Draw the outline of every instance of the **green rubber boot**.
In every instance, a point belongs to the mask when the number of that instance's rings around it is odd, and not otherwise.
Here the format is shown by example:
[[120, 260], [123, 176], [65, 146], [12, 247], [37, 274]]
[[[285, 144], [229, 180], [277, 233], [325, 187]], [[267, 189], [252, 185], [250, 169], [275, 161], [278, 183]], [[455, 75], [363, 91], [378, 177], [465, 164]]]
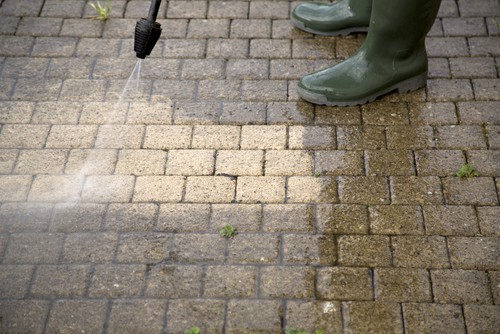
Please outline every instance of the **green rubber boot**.
[[357, 32], [367, 32], [371, 14], [372, 0], [340, 0], [333, 3], [306, 3], [300, 4], [292, 11], [291, 20], [295, 27], [307, 32], [321, 35], [334, 36], [342, 35], [343, 36]]
[[366, 41], [356, 53], [344, 61], [334, 66], [306, 76], [301, 79], [298, 85], [298, 93], [303, 99], [316, 104], [335, 106], [346, 106], [363, 104], [374, 100], [383, 95], [396, 90], [401, 93], [416, 90], [426, 85], [428, 62], [425, 46], [425, 36], [430, 29], [437, 15], [441, 0], [373, 0], [371, 21]]

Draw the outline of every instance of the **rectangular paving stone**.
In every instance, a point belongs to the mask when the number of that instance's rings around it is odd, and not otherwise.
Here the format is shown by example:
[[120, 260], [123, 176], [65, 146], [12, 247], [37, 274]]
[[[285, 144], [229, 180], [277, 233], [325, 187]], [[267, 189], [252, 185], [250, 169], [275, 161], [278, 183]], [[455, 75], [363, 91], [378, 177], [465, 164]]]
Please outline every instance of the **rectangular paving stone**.
[[182, 65], [181, 74], [181, 78], [190, 80], [203, 79], [224, 79], [224, 61], [219, 59], [185, 59]]
[[66, 163], [65, 172], [67, 174], [86, 175], [97, 174], [112, 174], [115, 169], [115, 165], [118, 158], [118, 151], [114, 149], [71, 149]]
[[38, 175], [34, 178], [28, 198], [29, 201], [42, 202], [62, 202], [75, 201], [79, 199], [83, 183], [83, 176], [58, 175]]
[[93, 176], [90, 176], [86, 179], [81, 196], [82, 201], [87, 202], [95, 202], [99, 203], [108, 202], [127, 202], [131, 199], [134, 185], [135, 177], [131, 175], [97, 175]]
[[57, 263], [63, 243], [63, 234], [33, 233], [21, 233], [11, 235], [9, 239], [9, 244], [6, 251], [3, 263], [8, 264], [48, 264]]
[[488, 136], [489, 148], [492, 149], [500, 149], [500, 126], [488, 125], [487, 124], [486, 129]]
[[24, 201], [27, 199], [30, 188], [32, 181], [32, 175], [0, 175], [0, 201]]
[[59, 98], [63, 101], [84, 101], [88, 102], [95, 101], [104, 101], [106, 83], [104, 80], [100, 80], [66, 79], [63, 84], [60, 94]]
[[71, 18], [65, 17], [62, 27], [59, 33], [59, 36], [64, 36], [87, 37], [101, 37], [104, 26], [104, 23], [99, 20], [95, 20], [76, 18]]
[[449, 102], [437, 103], [432, 103], [418, 103], [410, 104], [409, 109], [410, 115], [410, 119], [412, 124], [424, 125], [445, 124], [458, 124], [456, 109], [455, 104]]
[[162, 175], [165, 171], [165, 163], [167, 155], [164, 151], [158, 150], [129, 150], [120, 150], [115, 170], [115, 174], [150, 175]]
[[215, 175], [235, 175], [259, 176], [263, 174], [264, 160], [264, 152], [261, 150], [218, 150], [216, 157]]
[[287, 82], [284, 80], [268, 80], [264, 81], [260, 80], [246, 80], [242, 82], [241, 91], [242, 89], [242, 95], [241, 97], [242, 101], [250, 101], [254, 102], [269, 101], [279, 102], [280, 101], [287, 101]]
[[330, 149], [335, 148], [336, 143], [335, 128], [333, 127], [305, 126], [289, 126], [289, 144], [290, 149]]
[[471, 101], [469, 102], [462, 102], [457, 104], [457, 108], [460, 115], [462, 125], [463, 124], [500, 124], [500, 116], [497, 112], [500, 101]]
[[43, 8], [40, 14], [42, 16], [51, 16], [78, 17], [82, 16], [83, 9], [85, 4], [81, 2], [77, 1], [68, 1], [61, 5], [57, 0], [46, 0], [44, 4]]
[[116, 262], [127, 264], [129, 263], [136, 264], [140, 263], [147, 264], [157, 263], [167, 259], [167, 253], [171, 248], [173, 244], [173, 239], [172, 235], [164, 233], [130, 233], [128, 234], [122, 234], [120, 237], [118, 248], [116, 255]]
[[159, 100], [168, 103], [170, 99], [190, 100], [194, 98], [195, 92], [195, 87], [196, 82], [193, 80], [184, 80], [180, 81], [176, 80], [156, 80], [153, 82], [152, 99], [155, 100]]
[[406, 150], [411, 149], [416, 150], [434, 148], [435, 146], [434, 132], [432, 127], [428, 126], [411, 126], [400, 125], [396, 126], [387, 127], [387, 149]]
[[498, 205], [497, 195], [494, 182], [492, 178], [486, 177], [461, 178], [457, 177], [449, 177], [443, 179], [443, 191], [448, 204], [457, 205]]
[[338, 178], [338, 190], [340, 202], [348, 204], [387, 204], [390, 202], [388, 180], [384, 177], [371, 177], [373, 176], [366, 177], [362, 176], [356, 177], [343, 176]]
[[373, 296], [372, 287], [372, 275], [369, 269], [365, 268], [342, 267], [337, 266], [328, 268], [324, 267], [317, 269], [317, 276], [316, 293], [318, 298], [324, 300], [372, 300]]
[[430, 332], [451, 331], [455, 333], [465, 333], [463, 314], [459, 305], [441, 304], [428, 304], [423, 303], [419, 304], [404, 304], [403, 309], [406, 327], [411, 331], [420, 332]]
[[197, 234], [192, 233], [188, 234], [176, 234], [173, 250], [169, 252], [169, 258], [177, 262], [193, 263], [222, 263], [225, 258], [225, 252], [226, 246], [224, 241], [219, 234]]
[[154, 299], [125, 299], [113, 301], [111, 308], [111, 312], [108, 321], [108, 333], [141, 333], [146, 327], [150, 333], [162, 333], [166, 309], [165, 301]]
[[480, 175], [485, 176], [495, 176], [500, 174], [500, 150], [476, 150], [468, 152], [468, 160], [475, 168]]
[[45, 146], [48, 148], [69, 148], [73, 149], [78, 148], [91, 148], [93, 147], [98, 129], [95, 125], [53, 125], [50, 130]]
[[271, 79], [279, 79], [298, 80], [303, 76], [315, 71], [316, 67], [315, 65], [318, 60], [310, 61], [312, 60], [298, 59], [270, 59], [270, 68], [269, 73], [266, 66], [266, 76], [268, 74]]
[[180, 101], [176, 102], [176, 106], [174, 116], [174, 124], [183, 125], [214, 125], [218, 123], [221, 107], [221, 102], [184, 102]]
[[3, 35], [13, 35], [15, 34], [21, 19], [20, 17], [8, 16], [3, 16], [3, 13], [0, 19], [0, 33]]
[[422, 213], [420, 207], [416, 206], [398, 205], [392, 205], [388, 206], [384, 205], [372, 206], [368, 208], [370, 217], [370, 229], [371, 233], [376, 234], [405, 235], [420, 235], [424, 234], [424, 223]]
[[389, 302], [432, 302], [431, 284], [428, 271], [423, 269], [391, 268], [376, 268], [374, 272], [375, 299], [378, 301]]
[[35, 107], [35, 109], [31, 121], [32, 124], [76, 124], [80, 116], [80, 112], [82, 107], [81, 103], [77, 102], [38, 102]]
[[263, 267], [260, 271], [260, 295], [266, 298], [285, 298], [289, 299], [302, 298], [311, 298], [314, 294], [314, 286], [315, 276], [313, 268], [305, 266], [295, 266], [291, 267], [283, 266], [271, 267]]
[[291, 41], [286, 39], [250, 39], [250, 57], [255, 58], [270, 58], [274, 59], [289, 58], [291, 57]]
[[195, 126], [193, 130], [192, 147], [196, 149], [235, 149], [239, 148], [240, 134], [241, 127], [235, 126], [229, 126], [209, 125], [207, 126]]
[[16, 162], [18, 155], [20, 151], [16, 149], [0, 149], [0, 173], [5, 174], [10, 174], [12, 171]]
[[498, 306], [488, 305], [464, 305], [464, 312], [467, 329], [470, 333], [493, 332], [498, 329], [499, 322], [498, 318], [498, 314], [499, 310]]
[[367, 234], [369, 230], [368, 213], [367, 207], [364, 205], [337, 204], [331, 205], [322, 204], [317, 206], [317, 232], [325, 234]]
[[69, 297], [81, 297], [84, 295], [89, 277], [90, 267], [85, 265], [42, 265], [37, 268], [36, 274], [30, 292], [34, 297], [50, 297], [54, 298]]
[[459, 269], [487, 269], [498, 270], [499, 266], [498, 261], [498, 243], [496, 238], [486, 237], [448, 237], [448, 245], [452, 267]]
[[210, 205], [207, 204], [178, 203], [174, 204], [160, 204], [160, 210], [156, 226], [156, 230], [166, 232], [172, 232], [176, 233], [183, 232], [204, 232], [208, 230], [210, 219]]
[[[37, 334], [43, 333], [49, 309], [50, 302], [47, 300], [2, 300], [0, 303], [0, 314], [3, 320], [0, 328], [6, 332], [12, 331], [23, 332], [27, 332]], [[28, 317], [32, 321], [25, 321]]]
[[413, 205], [434, 204], [436, 205], [443, 204], [443, 196], [441, 192], [441, 187], [440, 178], [433, 176], [424, 177], [412, 176], [395, 176], [390, 178], [392, 203], [397, 204], [408, 204]]
[[101, 125], [98, 130], [98, 131], [95, 143], [95, 148], [139, 148], [141, 144], [144, 134], [144, 126], [140, 125]]
[[[230, 58], [244, 58], [248, 54], [249, 46], [249, 41], [244, 39], [227, 39], [223, 38], [219, 39], [214, 39], [210, 38], [208, 41], [206, 54], [207, 58], [219, 58], [228, 59], [228, 62], [226, 64], [226, 71], [230, 62], [238, 61]], [[221, 4], [221, 2], [210, 2], [210, 6], [217, 6], [217, 4]], [[223, 4], [231, 5], [239, 2], [234, 1], [225, 3]]]
[[119, 53], [119, 49], [121, 44], [121, 39], [111, 39], [89, 38], [80, 38], [78, 44], [76, 51], [76, 55], [79, 57], [98, 57], [96, 56], [105, 57], [118, 57]]
[[480, 225], [481, 234], [487, 236], [499, 236], [500, 232], [497, 227], [499, 226], [500, 222], [500, 207], [494, 206], [496, 207], [479, 207], [477, 208], [479, 227]]
[[472, 236], [479, 233], [479, 229], [474, 208], [467, 206], [424, 206], [425, 225], [427, 234], [434, 235], [444, 235]]
[[265, 175], [311, 175], [313, 162], [312, 156], [309, 152], [301, 150], [270, 150], [266, 152], [265, 159]]
[[114, 203], [109, 205], [106, 216], [106, 231], [125, 232], [150, 232], [153, 230], [159, 210], [157, 204], [147, 203]]
[[222, 111], [219, 117], [219, 124], [242, 125], [248, 125], [250, 124], [261, 125], [266, 123], [265, 116], [266, 118], [266, 104], [261, 102], [230, 102], [223, 102]]
[[190, 147], [192, 130], [192, 126], [182, 125], [148, 125], [146, 128], [145, 138], [144, 139], [143, 148], [156, 149], [184, 149]]
[[35, 105], [33, 102], [26, 102], [2, 101], [0, 104], [0, 120], [4, 125], [9, 123], [13, 124], [20, 123], [29, 123], [32, 116]]
[[285, 126], [276, 125], [272, 126], [256, 125], [248, 125], [242, 127], [241, 134], [241, 138], [240, 149], [284, 149], [286, 145], [287, 130]]
[[33, 57], [72, 57], [74, 54], [77, 47], [77, 42], [80, 46], [78, 38], [71, 37], [41, 37], [36, 38], [30, 55]]
[[314, 232], [314, 223], [315, 219], [314, 206], [302, 204], [271, 204], [263, 206], [263, 210], [262, 227], [265, 232]]
[[0, 148], [35, 149], [39, 149], [43, 147], [49, 131], [49, 127], [46, 125], [15, 124], [7, 124], [2, 126], [0, 134]]
[[342, 328], [341, 306], [339, 302], [321, 301], [287, 301], [286, 308], [286, 324], [287, 330], [297, 329], [298, 328], [312, 332], [316, 330], [327, 329], [333, 332], [340, 332]]
[[491, 304], [492, 300], [488, 284], [488, 277], [484, 271], [464, 270], [432, 270], [431, 274], [433, 289], [434, 300], [439, 303], [458, 304]]
[[300, 102], [295, 103], [293, 102], [270, 102], [268, 105], [267, 116], [268, 124], [277, 124], [298, 125], [313, 124], [314, 110], [311, 104]]
[[204, 203], [208, 202], [213, 203], [229, 203], [233, 201], [235, 197], [236, 182], [235, 178], [222, 176], [191, 176], [187, 178], [186, 185], [186, 192], [183, 201], [197, 203]]
[[389, 266], [391, 262], [391, 256], [389, 248], [389, 238], [386, 236], [340, 236], [338, 239], [338, 264], [344, 266], [361, 266], [380, 267]]
[[342, 303], [344, 323], [344, 332], [349, 334], [354, 333], [376, 332], [381, 333], [403, 333], [403, 324], [400, 305], [396, 303], [367, 302], [346, 302]]
[[249, 3], [244, 1], [240, 1], [222, 2], [214, 1], [216, 2], [208, 2], [208, 9], [207, 18], [241, 18], [243, 19], [248, 17], [249, 7]]
[[89, 290], [89, 297], [94, 298], [101, 298], [105, 297], [110, 298], [115, 298], [136, 297], [140, 295], [145, 285], [146, 265], [139, 265], [107, 264], [105, 265], [96, 265], [92, 277], [92, 281]]
[[80, 58], [60, 58], [56, 55], [54, 55], [54, 58], [51, 58], [46, 74], [47, 78], [72, 79], [87, 79], [91, 76], [93, 62], [90, 58], [86, 59]]
[[285, 201], [285, 177], [249, 176], [238, 177], [236, 188], [236, 201], [240, 203], [279, 203]]
[[147, 271], [147, 286], [145, 292], [146, 296], [156, 298], [197, 298], [201, 296], [201, 286], [202, 268], [198, 266], [180, 266], [157, 264], [159, 265], [148, 266]]
[[380, 150], [378, 151], [365, 151], [365, 160], [367, 165], [366, 170], [367, 175], [374, 176], [416, 175], [413, 165], [413, 156], [410, 151], [404, 150]]
[[483, 134], [483, 130], [480, 126], [474, 125], [460, 125], [456, 126], [452, 125], [453, 126], [443, 126], [437, 127], [437, 142], [438, 148], [447, 149], [460, 149], [464, 150], [469, 149], [486, 149], [486, 143]]
[[108, 125], [115, 124], [124, 124], [129, 107], [128, 103], [97, 102], [96, 102], [92, 101], [83, 103], [80, 117], [79, 118], [78, 123], [83, 124], [87, 124], [91, 125], [100, 124]]
[[49, 229], [50, 232], [72, 233], [81, 232], [96, 232], [101, 230], [106, 212], [106, 208], [105, 204], [83, 203], [60, 203], [55, 205], [54, 210], [54, 214]]
[[[3, 233], [28, 232], [41, 232], [46, 231], [50, 221], [51, 220], [53, 205], [48, 203], [32, 203], [20, 202], [18, 203], [14, 202], [12, 203], [4, 203], [0, 209], [0, 232]], [[8, 234], [4, 234], [5, 238], [7, 238]]]
[[280, 249], [280, 242], [277, 236], [269, 234], [239, 234], [234, 241], [230, 242], [229, 245], [228, 262], [232, 264], [255, 264], [259, 263], [264, 264], [277, 264]]
[[16, 36], [2, 35], [0, 38], [0, 54], [7, 57], [12, 56], [29, 56], [31, 51], [33, 47], [33, 44], [35, 40], [33, 37], [25, 36], [21, 37]]
[[363, 126], [365, 127], [347, 125], [337, 126], [337, 149], [348, 150], [381, 149], [385, 147], [385, 139], [384, 130], [382, 127], [374, 126]]
[[465, 164], [465, 160], [464, 153], [460, 150], [445, 150], [441, 149], [439, 150], [421, 150], [415, 151], [415, 158], [418, 174], [422, 176], [449, 176], [453, 175], [457, 172], [461, 165]]
[[2, 77], [17, 78], [24, 78], [43, 77], [48, 67], [49, 63], [49, 59], [41, 58], [14, 57], [13, 57], [8, 57], [5, 61], [3, 65], [2, 72]]
[[214, 171], [215, 157], [215, 150], [170, 150], [168, 153], [168, 158], [166, 164], [166, 168], [165, 173], [168, 175], [213, 175]]
[[395, 236], [391, 238], [391, 249], [393, 261], [393, 265], [396, 267], [413, 268], [450, 268], [450, 263], [448, 257], [447, 245], [444, 237], [438, 236], [423, 237], [417, 236]]
[[232, 300], [228, 302], [227, 310], [226, 329], [229, 332], [235, 332], [245, 334], [264, 332], [275, 333], [281, 332], [281, 323], [280, 319], [283, 312], [281, 301], [265, 300]]
[[52, 305], [49, 317], [47, 321], [47, 330], [52, 332], [61, 331], [75, 331], [94, 333], [101, 331], [104, 326], [107, 303], [105, 300], [66, 300], [58, 300]]
[[182, 333], [187, 329], [197, 326], [203, 333], [209, 333], [220, 334], [224, 332], [225, 308], [226, 303], [222, 300], [214, 299], [177, 299], [169, 302], [166, 320], [167, 318], [167, 333]]
[[261, 224], [263, 214], [262, 206], [258, 204], [212, 204], [211, 207], [210, 230], [214, 232], [218, 231], [226, 225], [231, 225], [235, 227], [238, 232], [256, 232], [261, 228], [262, 222]]
[[322, 176], [318, 177], [314, 176], [293, 176], [288, 178], [286, 200], [290, 203], [333, 203], [338, 202], [337, 187], [337, 183], [335, 179], [329, 176]]
[[255, 297], [257, 293], [257, 286], [258, 268], [253, 266], [230, 266], [209, 266], [206, 270], [204, 278], [204, 297], [213, 298], [248, 298]]
[[118, 240], [118, 236], [113, 233], [71, 233], [66, 236], [63, 250], [62, 261], [66, 263], [76, 263], [80, 264], [87, 263], [108, 263], [113, 260]]
[[28, 290], [34, 268], [34, 266], [28, 265], [0, 265], [0, 280], [2, 281], [2, 285], [0, 288], [0, 295], [4, 298], [14, 298], [23, 299], [25, 296]]
[[240, 94], [240, 81], [232, 80], [211, 80], [210, 78], [206, 80], [201, 80], [198, 85], [197, 98], [201, 100], [220, 100], [224, 101], [229, 100], [229, 101], [234, 100], [239, 98]]
[[283, 262], [288, 263], [310, 265], [331, 265], [335, 264], [337, 256], [336, 241], [333, 236], [294, 234], [285, 234], [283, 237]]

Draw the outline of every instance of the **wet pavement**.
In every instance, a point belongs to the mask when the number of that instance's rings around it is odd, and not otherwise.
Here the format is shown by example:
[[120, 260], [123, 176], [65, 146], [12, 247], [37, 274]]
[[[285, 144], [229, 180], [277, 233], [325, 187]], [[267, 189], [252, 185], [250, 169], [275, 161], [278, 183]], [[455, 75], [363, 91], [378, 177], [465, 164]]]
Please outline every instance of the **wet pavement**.
[[[344, 59], [359, 47], [366, 36], [319, 37], [294, 29], [288, 19], [296, 1], [164, 1], [158, 17], [164, 32], [151, 57], [141, 62], [140, 80], [128, 80], [137, 62], [132, 48], [135, 20], [146, 15], [149, 1], [111, 0], [111, 18], [104, 22], [90, 17], [96, 15], [85, 0], [0, 0], [0, 333], [182, 333], [197, 325], [203, 333], [283, 333], [292, 329], [330, 333], [498, 333], [500, 322], [499, 222], [500, 160], [499, 25], [500, 10], [497, 0], [443, 0], [438, 17], [427, 39], [430, 72], [427, 88], [403, 95], [391, 94], [363, 107], [321, 107], [302, 101], [295, 92], [299, 77]], [[461, 179], [454, 174], [468, 162], [479, 175]], [[218, 231], [229, 224], [239, 232], [232, 238], [223, 238]]]

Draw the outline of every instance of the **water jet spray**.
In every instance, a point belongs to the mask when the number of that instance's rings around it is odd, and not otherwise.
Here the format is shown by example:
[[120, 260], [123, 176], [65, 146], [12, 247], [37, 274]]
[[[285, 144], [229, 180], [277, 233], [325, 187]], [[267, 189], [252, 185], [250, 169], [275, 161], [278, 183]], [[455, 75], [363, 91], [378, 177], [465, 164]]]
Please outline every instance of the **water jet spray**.
[[134, 49], [136, 53], [137, 58], [143, 59], [150, 54], [159, 38], [162, 30], [160, 24], [156, 22], [157, 15], [160, 7], [161, 0], [152, 0], [147, 18], [141, 18], [136, 24], [135, 30]]

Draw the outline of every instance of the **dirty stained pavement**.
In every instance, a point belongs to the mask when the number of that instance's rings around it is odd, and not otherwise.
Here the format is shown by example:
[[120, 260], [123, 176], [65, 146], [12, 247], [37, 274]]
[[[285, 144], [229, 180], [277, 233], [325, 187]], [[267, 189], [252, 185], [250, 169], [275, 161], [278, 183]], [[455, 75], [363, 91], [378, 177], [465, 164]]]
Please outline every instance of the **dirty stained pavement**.
[[[405, 95], [390, 94], [374, 103], [355, 107], [321, 107], [302, 101], [295, 92], [299, 77], [343, 60], [362, 44], [365, 34], [342, 37], [319, 37], [294, 29], [288, 18], [297, 1], [163, 1], [158, 18], [164, 32], [151, 56], [138, 64], [133, 51], [133, 29], [138, 18], [146, 16], [150, 1], [111, 0], [111, 18], [102, 22], [86, 0], [0, 0], [0, 333], [182, 333], [198, 325], [202, 333], [314, 333], [323, 329], [325, 333], [496, 333], [500, 325], [499, 218], [500, 162], [499, 25], [500, 9], [496, 0], [443, 0], [438, 17], [426, 40], [430, 58], [428, 87]], [[469, 178], [455, 175], [465, 163], [476, 169]], [[227, 225], [235, 228], [238, 234], [225, 238], [218, 232]]]

